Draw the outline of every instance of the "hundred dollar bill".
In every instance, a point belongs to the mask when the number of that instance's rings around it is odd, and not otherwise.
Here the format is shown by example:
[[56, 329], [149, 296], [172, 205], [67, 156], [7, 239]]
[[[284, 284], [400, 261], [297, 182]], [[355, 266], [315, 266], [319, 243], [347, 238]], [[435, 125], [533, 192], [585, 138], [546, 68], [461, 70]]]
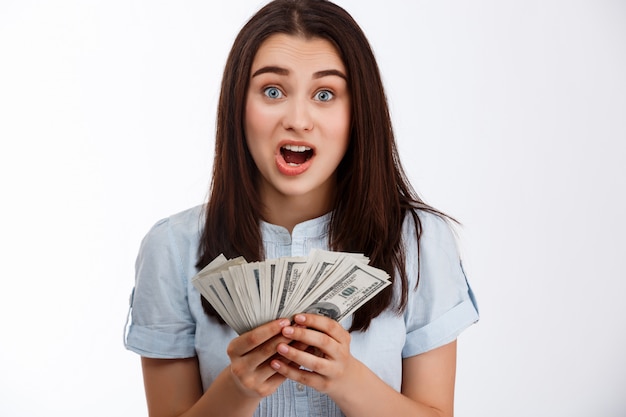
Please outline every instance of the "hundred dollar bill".
[[342, 252], [335, 252], [313, 249], [309, 255], [305, 269], [302, 275], [302, 279], [299, 280], [291, 297], [288, 301], [283, 310], [286, 315], [292, 315], [302, 311], [303, 305], [304, 298], [315, 298], [316, 294], [323, 292], [330, 283], [326, 281], [332, 279], [334, 269], [337, 264], [342, 262], [343, 259], [347, 258], [352, 262], [359, 262], [367, 265], [368, 258], [361, 254], [348, 253]]
[[238, 317], [244, 328], [252, 328], [257, 321], [255, 317], [255, 312], [252, 306], [253, 302], [253, 297], [250, 293], [248, 284], [254, 279], [250, 277], [247, 277], [244, 268], [246, 264], [234, 266], [225, 271], [222, 271], [222, 277], [228, 288], [232, 299], [239, 314]]
[[260, 268], [263, 272], [260, 277], [261, 279], [261, 297], [262, 322], [267, 322], [275, 318], [272, 309], [272, 295], [274, 292], [274, 288], [277, 284], [278, 280], [276, 270], [278, 261], [275, 259], [271, 259], [261, 263], [265, 266]]
[[249, 303], [248, 305], [249, 315], [251, 323], [257, 323], [263, 321], [261, 309], [261, 298], [260, 277], [261, 273], [260, 270], [261, 263], [257, 262], [246, 264], [241, 266], [244, 277], [243, 281]]
[[233, 292], [233, 284], [229, 285], [224, 275], [231, 267], [247, 263], [243, 257], [239, 257], [228, 260], [222, 255], [220, 255], [200, 271], [192, 278], [192, 284], [213, 307], [227, 324], [238, 332], [243, 331], [248, 327], [240, 315], [241, 310], [238, 297]]
[[279, 264], [279, 269], [281, 276], [282, 286], [275, 306], [274, 313], [275, 317], [285, 317], [286, 313], [284, 309], [294, 295], [298, 283], [304, 280], [303, 273], [307, 266], [307, 257], [295, 257], [293, 258], [281, 258]]
[[[333, 285], [309, 304], [303, 311], [321, 314], [332, 318], [340, 322], [346, 317], [350, 315], [391, 283], [387, 274], [383, 271], [367, 265], [359, 264], [354, 264], [351, 269], [345, 272], [342, 277], [334, 281]], [[307, 305], [309, 300], [304, 300]]]
[[228, 260], [222, 255], [213, 261], [192, 278], [192, 283], [230, 327], [231, 326], [239, 335], [271, 320], [281, 317], [290, 317], [299, 312], [312, 312], [324, 315], [340, 321], [351, 314], [391, 283], [386, 272], [369, 266], [367, 257], [360, 254], [313, 250], [308, 257], [286, 257], [258, 262], [248, 263], [241, 257]]

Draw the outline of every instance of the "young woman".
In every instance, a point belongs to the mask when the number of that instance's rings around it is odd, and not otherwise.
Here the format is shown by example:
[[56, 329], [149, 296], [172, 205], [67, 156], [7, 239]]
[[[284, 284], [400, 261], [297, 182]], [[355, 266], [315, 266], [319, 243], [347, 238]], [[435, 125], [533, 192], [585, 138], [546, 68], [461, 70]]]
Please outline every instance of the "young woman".
[[[136, 283], [132, 299], [132, 319], [125, 346], [141, 355], [148, 408], [151, 416], [452, 416], [457, 335], [479, 317], [445, 216], [423, 203], [412, 189], [401, 168], [380, 76], [372, 51], [360, 28], [342, 8], [323, 0], [276, 0], [257, 12], [239, 33], [226, 63], [219, 106], [213, 179], [208, 203], [159, 221], [143, 240], [137, 262]], [[249, 261], [286, 256], [305, 256], [313, 248], [365, 253], [375, 267], [386, 270], [393, 278], [393, 284], [340, 324], [326, 317], [309, 313], [277, 319], [239, 336], [227, 326], [191, 284], [191, 278], [221, 252], [228, 257], [243, 256]]]

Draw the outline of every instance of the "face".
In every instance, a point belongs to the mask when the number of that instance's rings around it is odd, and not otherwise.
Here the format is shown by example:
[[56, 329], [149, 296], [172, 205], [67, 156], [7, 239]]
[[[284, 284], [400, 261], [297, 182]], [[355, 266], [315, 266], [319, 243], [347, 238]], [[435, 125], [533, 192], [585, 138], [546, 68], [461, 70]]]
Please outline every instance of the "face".
[[337, 51], [329, 41], [319, 38], [306, 39], [296, 36], [275, 34], [263, 42], [253, 61], [246, 101], [245, 132], [248, 147], [261, 175], [260, 184], [261, 197], [267, 205], [268, 201], [295, 199], [303, 201], [328, 202], [333, 194], [336, 185], [335, 172], [348, 147], [350, 119], [350, 97], [347, 84], [345, 67]]

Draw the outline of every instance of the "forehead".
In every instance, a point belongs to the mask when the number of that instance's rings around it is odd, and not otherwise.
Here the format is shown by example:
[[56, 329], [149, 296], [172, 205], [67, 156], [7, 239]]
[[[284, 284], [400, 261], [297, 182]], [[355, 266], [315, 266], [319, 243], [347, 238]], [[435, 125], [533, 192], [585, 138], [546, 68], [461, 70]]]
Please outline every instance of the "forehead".
[[317, 37], [307, 38], [300, 36], [281, 34], [274, 34], [266, 39], [261, 45], [258, 50], [253, 61], [252, 68], [252, 72], [265, 66], [280, 66], [289, 69], [307, 69], [313, 72], [330, 69], [336, 69], [345, 72], [345, 66], [338, 52], [332, 43], [325, 39]]

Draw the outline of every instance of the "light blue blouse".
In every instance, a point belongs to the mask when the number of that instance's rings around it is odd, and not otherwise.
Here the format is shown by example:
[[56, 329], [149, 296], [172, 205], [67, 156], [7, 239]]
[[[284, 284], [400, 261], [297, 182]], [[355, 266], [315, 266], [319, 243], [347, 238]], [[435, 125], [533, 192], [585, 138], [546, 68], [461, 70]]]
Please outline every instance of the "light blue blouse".
[[[127, 349], [150, 358], [177, 358], [198, 357], [204, 390], [229, 363], [225, 348], [236, 335], [233, 330], [206, 316], [202, 308], [199, 294], [190, 281], [197, 271], [195, 267], [203, 221], [203, 206], [198, 206], [157, 222], [142, 241], [136, 264], [136, 280], [131, 300], [130, 321], [125, 342]], [[420, 245], [420, 279], [417, 290], [410, 290], [407, 308], [402, 315], [389, 310], [375, 318], [367, 331], [351, 333], [351, 353], [394, 389], [400, 391], [402, 375], [402, 359], [425, 352], [453, 341], [466, 328], [479, 319], [476, 303], [463, 271], [454, 237], [447, 223], [435, 215], [419, 212], [423, 229]], [[267, 259], [285, 256], [306, 256], [312, 248], [327, 249], [330, 214], [297, 225], [291, 234], [282, 227], [266, 223], [260, 224]], [[254, 416], [343, 416], [341, 412], [330, 398], [306, 386], [287, 380], [275, 393], [262, 401]], [[417, 244], [412, 217], [408, 215], [403, 227], [403, 239], [408, 256], [409, 288], [414, 288], [417, 277]], [[349, 316], [341, 324], [348, 329], [351, 321]]]

